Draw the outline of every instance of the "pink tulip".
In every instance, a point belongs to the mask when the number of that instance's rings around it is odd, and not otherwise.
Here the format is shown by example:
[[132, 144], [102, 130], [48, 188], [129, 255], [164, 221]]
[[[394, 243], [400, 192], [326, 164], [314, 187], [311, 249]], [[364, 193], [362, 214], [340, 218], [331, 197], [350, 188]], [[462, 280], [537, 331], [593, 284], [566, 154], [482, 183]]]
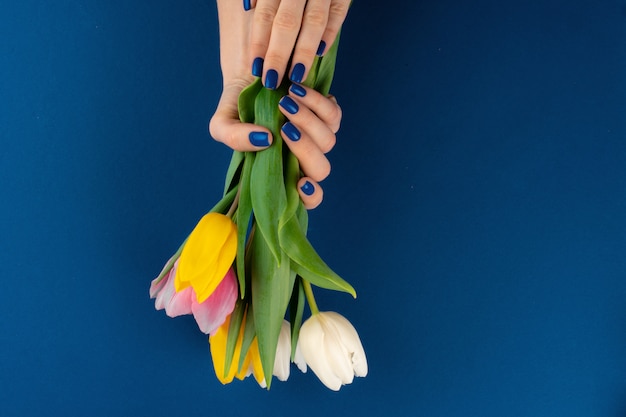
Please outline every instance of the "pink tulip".
[[233, 311], [238, 295], [238, 287], [237, 278], [233, 268], [230, 268], [213, 293], [202, 303], [198, 303], [196, 293], [190, 285], [179, 292], [175, 291], [174, 281], [178, 264], [177, 260], [170, 272], [159, 281], [153, 280], [150, 287], [150, 298], [155, 299], [155, 308], [159, 310], [164, 309], [169, 317], [174, 317], [189, 314], [193, 315], [201, 331], [206, 334], [210, 334], [217, 330], [224, 322], [226, 318]]

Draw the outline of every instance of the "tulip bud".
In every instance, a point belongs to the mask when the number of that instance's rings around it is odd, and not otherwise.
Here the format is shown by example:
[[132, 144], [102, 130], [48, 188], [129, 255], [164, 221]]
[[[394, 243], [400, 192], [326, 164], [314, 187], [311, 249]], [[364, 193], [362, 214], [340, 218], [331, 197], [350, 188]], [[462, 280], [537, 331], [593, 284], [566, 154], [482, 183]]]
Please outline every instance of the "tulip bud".
[[352, 383], [355, 375], [361, 377], [367, 375], [368, 368], [364, 350], [357, 332], [350, 322], [338, 313], [332, 312], [320, 312], [309, 318], [301, 327], [299, 339], [299, 344], [305, 360], [324, 385], [333, 390], [338, 391], [342, 385]]

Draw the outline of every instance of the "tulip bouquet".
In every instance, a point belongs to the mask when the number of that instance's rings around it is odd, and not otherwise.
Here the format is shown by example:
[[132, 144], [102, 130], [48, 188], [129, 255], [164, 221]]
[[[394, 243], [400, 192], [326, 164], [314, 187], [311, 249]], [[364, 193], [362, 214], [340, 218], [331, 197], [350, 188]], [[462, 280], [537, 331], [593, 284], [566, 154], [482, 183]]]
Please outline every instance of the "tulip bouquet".
[[[241, 121], [263, 125], [272, 131], [274, 142], [270, 148], [259, 152], [234, 152], [227, 172], [223, 197], [201, 220], [151, 284], [150, 293], [157, 309], [165, 309], [168, 316], [193, 315], [201, 331], [209, 335], [210, 350], [217, 378], [224, 384], [253, 375], [260, 386], [269, 388], [274, 375], [280, 380], [288, 379], [291, 361], [305, 373], [308, 365], [326, 386], [334, 390], [353, 381], [354, 376], [366, 376], [368, 367], [364, 351], [357, 332], [347, 319], [335, 312], [320, 312], [313, 296], [313, 286], [349, 293], [356, 298], [353, 287], [333, 271], [321, 258], [306, 237], [308, 216], [297, 192], [296, 184], [301, 175], [298, 161], [282, 141], [280, 129], [285, 119], [278, 109], [278, 101], [287, 93], [288, 83], [284, 82], [275, 90], [265, 89], [258, 80], [243, 90], [239, 98], [239, 112]], [[305, 84], [327, 95], [333, 78], [339, 38], [324, 56], [316, 59]], [[303, 324], [304, 308], [307, 302], [312, 315]]]

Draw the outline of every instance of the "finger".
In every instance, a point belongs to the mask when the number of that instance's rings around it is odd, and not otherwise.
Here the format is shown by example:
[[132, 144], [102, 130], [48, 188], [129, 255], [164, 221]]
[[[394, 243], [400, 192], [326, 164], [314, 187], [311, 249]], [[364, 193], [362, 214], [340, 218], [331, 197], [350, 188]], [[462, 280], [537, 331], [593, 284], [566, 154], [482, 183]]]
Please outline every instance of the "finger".
[[256, 0], [243, 0], [243, 7], [245, 11], [248, 11], [256, 7]]
[[331, 0], [317, 0], [308, 2], [305, 8], [301, 28], [294, 51], [289, 77], [291, 81], [299, 83], [305, 80], [311, 67], [321, 40], [323, 34], [327, 26], [329, 11]]
[[286, 122], [281, 129], [281, 135], [285, 141], [290, 150], [296, 157], [300, 163], [300, 167], [304, 174], [310, 177], [316, 181], [323, 181], [330, 173], [331, 168], [330, 163], [324, 154], [317, 145], [310, 137], [291, 122]]
[[328, 125], [300, 101], [289, 96], [284, 96], [279, 102], [279, 109], [288, 119], [304, 133], [306, 133], [323, 153], [329, 152], [334, 146], [336, 142], [336, 136]]
[[342, 116], [342, 111], [334, 96], [330, 96], [326, 97], [314, 89], [298, 84], [293, 84], [290, 88], [289, 95], [303, 104], [316, 114], [330, 129], [333, 133], [337, 133], [340, 127]]
[[272, 143], [272, 137], [271, 133], [267, 128], [248, 123], [240, 123], [237, 106], [237, 100], [238, 94], [236, 88], [227, 88], [224, 91], [216, 110], [209, 123], [209, 131], [212, 137], [217, 141], [225, 144], [231, 148], [242, 152], [249, 151], [256, 151], [267, 148]]
[[211, 120], [209, 127], [210, 135], [217, 141], [223, 143], [232, 149], [243, 152], [262, 150], [270, 146], [272, 141], [271, 133], [262, 127], [252, 124], [246, 123], [242, 123], [237, 120], [221, 117], [217, 113]]
[[264, 58], [269, 45], [273, 22], [281, 0], [264, 0], [255, 2], [255, 10], [253, 16], [252, 26], [250, 36], [250, 62], [252, 62], [252, 74], [258, 77], [262, 76], [263, 70]]
[[[265, 88], [274, 89], [281, 83], [286, 67], [291, 55], [301, 27], [304, 8], [307, 0], [291, 0], [289, 1], [282, 1], [279, 6], [273, 21], [270, 39], [264, 59], [264, 76], [263, 81]], [[257, 14], [260, 10], [258, 6], [255, 12]]]
[[322, 202], [323, 198], [323, 190], [321, 186], [315, 181], [310, 178], [304, 177], [299, 180], [297, 186], [300, 197], [303, 202], [306, 209], [313, 209], [317, 207]]
[[351, 0], [332, 0], [329, 11], [328, 23], [321, 40], [317, 52], [317, 56], [322, 56], [334, 42], [341, 27], [345, 21]]

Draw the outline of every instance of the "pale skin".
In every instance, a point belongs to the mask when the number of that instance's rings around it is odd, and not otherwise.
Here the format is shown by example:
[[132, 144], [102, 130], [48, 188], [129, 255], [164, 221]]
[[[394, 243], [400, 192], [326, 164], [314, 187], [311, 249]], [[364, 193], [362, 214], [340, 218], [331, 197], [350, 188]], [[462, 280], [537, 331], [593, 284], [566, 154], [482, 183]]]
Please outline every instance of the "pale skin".
[[316, 54], [322, 56], [333, 43], [347, 15], [351, 0], [243, 0], [244, 9], [254, 9], [254, 13], [249, 60], [251, 66], [259, 57], [263, 63], [262, 77], [264, 85], [268, 86], [268, 71], [275, 70], [279, 81], [283, 76], [293, 51], [293, 58], [288, 72], [290, 80], [297, 82], [305, 79]]
[[[211, 137], [237, 151], [261, 151], [272, 144], [272, 134], [267, 128], [249, 123], [240, 122], [238, 114], [237, 103], [240, 92], [257, 78], [251, 72], [250, 57], [258, 53], [252, 51], [252, 43], [259, 44], [259, 32], [254, 29], [259, 9], [265, 0], [258, 0], [252, 4], [249, 11], [245, 11], [240, 1], [228, 0], [217, 0], [217, 7], [220, 26], [220, 60], [223, 79], [223, 91], [216, 110], [209, 125]], [[333, 96], [326, 97], [314, 90], [295, 83], [295, 87], [290, 89], [288, 96], [291, 100], [283, 98], [282, 103], [295, 103], [295, 113], [293, 105], [279, 106], [280, 111], [286, 116], [289, 126], [284, 126], [280, 134], [291, 151], [298, 159], [304, 175], [297, 184], [299, 194], [306, 208], [311, 209], [317, 207], [323, 199], [323, 191], [319, 183], [330, 174], [330, 164], [325, 154], [334, 147], [342, 115], [341, 109]], [[291, 43], [289, 54], [294, 50], [294, 59], [298, 52]], [[329, 43], [335, 40], [330, 31]], [[280, 3], [280, 1], [266, 0], [270, 3]], [[270, 35], [273, 40], [275, 36], [273, 31]], [[302, 20], [302, 31], [306, 27]], [[283, 3], [295, 3], [290, 0]]]

